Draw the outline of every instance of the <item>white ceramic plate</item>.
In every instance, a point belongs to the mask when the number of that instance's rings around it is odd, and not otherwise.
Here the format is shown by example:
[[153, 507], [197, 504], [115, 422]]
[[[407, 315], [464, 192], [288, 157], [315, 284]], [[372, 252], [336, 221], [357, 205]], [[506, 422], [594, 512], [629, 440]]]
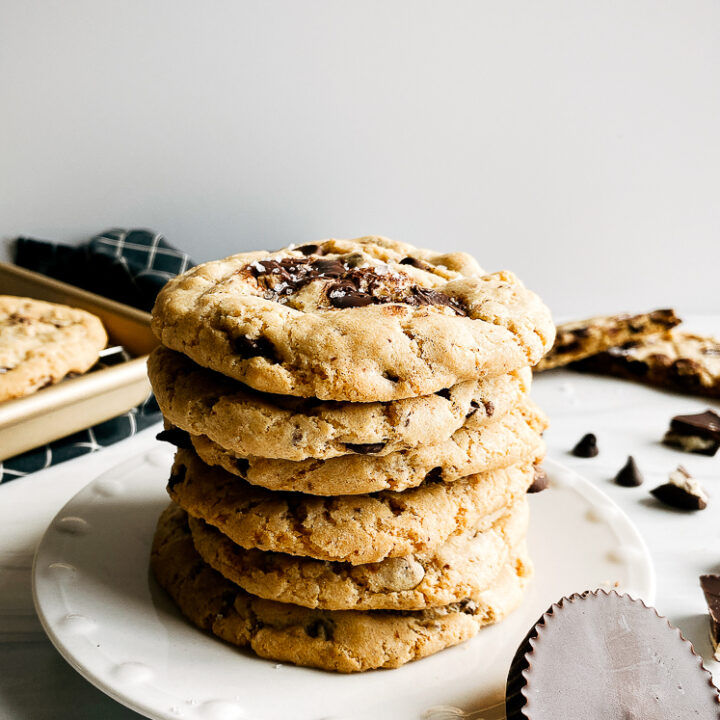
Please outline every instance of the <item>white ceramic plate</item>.
[[531, 626], [552, 602], [567, 594], [597, 587], [615, 587], [652, 603], [656, 586], [648, 549], [629, 519], [610, 499], [581, 477], [551, 460], [545, 463], [552, 487], [531, 499], [532, 515], [529, 544], [537, 575], [521, 608], [499, 626], [488, 628], [465, 644], [395, 670], [344, 676], [265, 661], [206, 635], [186, 622], [148, 573], [148, 555], [157, 516], [168, 501], [164, 488], [171, 454], [160, 447], [112, 469], [83, 489], [62, 509], [48, 529], [38, 549], [33, 570], [35, 606], [48, 636], [68, 662], [89, 681], [124, 705], [155, 719], [250, 720], [393, 719], [463, 717], [466, 713], [489, 720], [500, 717], [506, 673], [515, 650]]

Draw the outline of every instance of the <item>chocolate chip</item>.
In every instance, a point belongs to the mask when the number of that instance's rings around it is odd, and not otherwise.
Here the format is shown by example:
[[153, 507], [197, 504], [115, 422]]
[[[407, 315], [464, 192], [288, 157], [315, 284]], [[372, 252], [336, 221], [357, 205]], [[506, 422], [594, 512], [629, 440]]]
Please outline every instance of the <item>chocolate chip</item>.
[[637, 466], [636, 462], [632, 456], [628, 456], [627, 462], [620, 470], [614, 478], [615, 483], [624, 487], [635, 487], [639, 486], [643, 483], [644, 479]]
[[186, 474], [186, 467], [182, 464], [175, 472], [171, 473], [168, 483], [168, 489], [172, 490], [175, 486], [184, 481]]
[[405, 265], [409, 265], [424, 270], [428, 269], [428, 264], [416, 258], [408, 256], [400, 260], [400, 264]]
[[643, 377], [648, 374], [649, 370], [649, 366], [646, 362], [634, 360], [630, 360], [626, 363], [626, 367], [629, 373], [637, 377]]
[[312, 262], [310, 266], [318, 275], [328, 277], [340, 277], [344, 275], [346, 271], [346, 269], [343, 263], [335, 259], [319, 259]]
[[232, 344], [235, 351], [243, 358], [262, 357], [272, 362], [279, 362], [275, 349], [271, 342], [266, 338], [262, 336], [255, 338], [250, 338], [246, 336], [240, 336], [232, 340]]
[[491, 417], [494, 413], [495, 409], [495, 407], [492, 401], [487, 401], [483, 400], [483, 405], [484, 405], [487, 417]]
[[179, 448], [187, 449], [192, 448], [191, 435], [187, 432], [177, 427], [171, 427], [173, 428], [165, 429], [156, 435], [156, 439], [165, 442], [167, 442]]
[[433, 468], [424, 476], [424, 482], [428, 483], [441, 481], [443, 468], [439, 466]]
[[463, 613], [473, 615], [477, 612], [478, 607], [476, 602], [470, 598], [465, 598], [458, 603], [458, 610]]
[[324, 618], [319, 618], [311, 622], [305, 627], [305, 631], [308, 636], [312, 638], [319, 638], [326, 641], [332, 641], [334, 636], [334, 624], [331, 620]]
[[681, 465], [676, 470], [670, 474], [669, 482], [651, 490], [651, 494], [662, 503], [675, 508], [685, 510], [701, 510], [706, 508], [708, 500], [706, 493], [697, 481], [693, 479], [687, 470]]
[[542, 468], [536, 467], [534, 470], [534, 476], [532, 484], [528, 487], [527, 491], [529, 494], [533, 494], [541, 492], [548, 488], [549, 484], [548, 478], [546, 473]]
[[557, 353], [566, 353], [575, 351], [581, 348], [581, 343], [576, 339], [556, 346], [553, 351]]
[[353, 452], [360, 454], [373, 454], [379, 452], [384, 448], [386, 443], [382, 442], [376, 443], [359, 443], [357, 444], [345, 443], [345, 447]]
[[307, 244], [294, 248], [306, 256], [309, 256], [313, 254], [317, 254], [319, 247], [317, 244]]
[[451, 392], [448, 388], [437, 391], [435, 394], [449, 401], [451, 398]]
[[472, 400], [470, 404], [470, 408], [471, 408], [467, 414], [466, 415], [466, 419], [471, 417], [472, 416], [476, 413], [480, 406], [480, 405], [481, 404], [474, 400]]
[[599, 452], [597, 445], [597, 440], [595, 435], [591, 433], [587, 433], [581, 439], [572, 450], [572, 454], [577, 457], [585, 458], [589, 458], [597, 456]]

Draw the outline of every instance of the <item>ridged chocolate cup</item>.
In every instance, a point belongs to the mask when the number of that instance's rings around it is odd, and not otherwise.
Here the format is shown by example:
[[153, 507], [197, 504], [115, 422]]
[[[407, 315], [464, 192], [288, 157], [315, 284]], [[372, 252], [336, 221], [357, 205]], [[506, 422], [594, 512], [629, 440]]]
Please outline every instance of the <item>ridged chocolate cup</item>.
[[565, 597], [551, 606], [530, 631], [517, 650], [509, 671], [506, 689], [506, 711], [508, 720], [663, 720], [670, 718], [719, 720], [720, 716], [720, 696], [700, 658], [682, 634], [654, 609], [626, 595], [598, 590]]

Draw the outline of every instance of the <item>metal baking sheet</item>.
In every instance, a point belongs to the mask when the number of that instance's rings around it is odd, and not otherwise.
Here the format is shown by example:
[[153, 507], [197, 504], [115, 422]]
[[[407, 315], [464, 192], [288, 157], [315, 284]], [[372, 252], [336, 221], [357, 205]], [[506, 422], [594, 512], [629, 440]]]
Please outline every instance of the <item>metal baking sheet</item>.
[[0, 403], [0, 461], [122, 414], [144, 401], [151, 392], [146, 370], [147, 355], [158, 344], [150, 329], [150, 314], [7, 263], [0, 263], [0, 294], [15, 295], [64, 304], [89, 311], [101, 319], [108, 334], [108, 347], [95, 367], [86, 373], [40, 390], [28, 396]]

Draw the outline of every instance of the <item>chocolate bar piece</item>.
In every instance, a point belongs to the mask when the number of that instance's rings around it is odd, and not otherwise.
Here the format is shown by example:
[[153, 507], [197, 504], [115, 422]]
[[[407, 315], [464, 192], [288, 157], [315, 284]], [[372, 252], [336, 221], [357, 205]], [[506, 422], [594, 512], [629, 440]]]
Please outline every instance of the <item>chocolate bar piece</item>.
[[669, 474], [669, 482], [655, 488], [651, 492], [658, 500], [667, 505], [681, 510], [701, 510], [707, 508], [708, 497], [704, 490], [683, 466], [679, 465], [676, 470]]
[[680, 415], [672, 418], [669, 429], [663, 439], [663, 444], [686, 451], [709, 456], [714, 456], [720, 447], [720, 415], [709, 409], [702, 413], [687, 415]]
[[714, 652], [714, 658], [720, 662], [720, 575], [714, 574], [705, 574], [700, 576], [700, 584], [705, 596], [709, 614], [710, 636]]

